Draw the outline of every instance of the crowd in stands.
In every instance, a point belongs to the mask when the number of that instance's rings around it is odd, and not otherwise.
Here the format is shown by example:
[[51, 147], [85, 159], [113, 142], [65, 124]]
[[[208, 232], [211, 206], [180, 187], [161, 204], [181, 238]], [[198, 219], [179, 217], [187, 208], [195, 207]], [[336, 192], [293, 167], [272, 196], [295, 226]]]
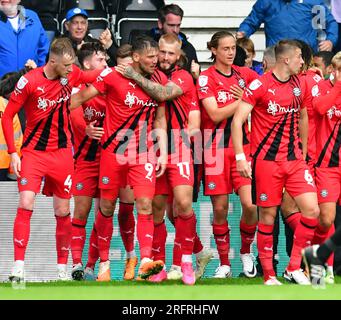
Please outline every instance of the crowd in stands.
[[[134, 279], [138, 260], [132, 243], [135, 229], [134, 202], [138, 213], [136, 226], [141, 258], [137, 279], [158, 282], [168, 279], [182, 279], [185, 284], [191, 285], [201, 278], [213, 254], [209, 249], [204, 248], [196, 231], [196, 221], [191, 202], [198, 196], [193, 185], [203, 182], [204, 194], [211, 197], [213, 212], [212, 230], [219, 256], [220, 264], [215, 273], [214, 278], [232, 277], [229, 258], [228, 195], [235, 191], [240, 198], [242, 209], [240, 224], [241, 247], [240, 254], [244, 275], [250, 278], [263, 273], [265, 285], [281, 285], [275, 274], [279, 216], [283, 218], [286, 230], [287, 252], [291, 259], [285, 274], [287, 280], [301, 284], [310, 284], [309, 278], [300, 270], [302, 241], [321, 243], [332, 234], [333, 213], [325, 219], [325, 208], [317, 205], [317, 198], [293, 199], [296, 191], [262, 207], [268, 200], [268, 193], [260, 194], [256, 204], [262, 209], [258, 214], [251, 187], [251, 172], [245, 163], [251, 160], [250, 151], [246, 147], [248, 125], [243, 127], [244, 151], [233, 149], [238, 131], [233, 127], [238, 119], [249, 115], [237, 113], [238, 105], [257, 106], [262, 97], [249, 98], [258, 91], [264, 80], [267, 84], [276, 79], [284, 85], [277, 90], [289, 90], [284, 84], [291, 81], [297, 86], [287, 96], [297, 101], [303, 89], [293, 81], [302, 81], [302, 87], [311, 89], [306, 122], [315, 116], [312, 110], [321, 80], [327, 82], [330, 87], [328, 92], [341, 81], [338, 56], [341, 49], [341, 7], [338, 1], [311, 0], [305, 5], [295, 0], [257, 0], [251, 10], [234, 34], [224, 31], [214, 33], [207, 47], [212, 55], [212, 65], [206, 70], [201, 70], [195, 47], [181, 30], [181, 23], [186, 13], [176, 4], [165, 5], [164, 1], [93, 1], [91, 6], [82, 6], [82, 1], [51, 1], [45, 6], [37, 1], [0, 0], [0, 116], [5, 121], [0, 123], [0, 181], [18, 180], [20, 199], [14, 230], [15, 263], [10, 278], [13, 282], [24, 279], [24, 257], [29, 235], [29, 225], [35, 196], [26, 193], [37, 190], [27, 189], [27, 180], [20, 178], [20, 172], [29, 162], [21, 162], [20, 157], [35, 139], [37, 132], [43, 134], [34, 151], [49, 153], [48, 143], [43, 136], [52, 124], [47, 123], [41, 132], [38, 124], [32, 128], [32, 114], [22, 111], [30, 106], [32, 92], [28, 89], [26, 75], [42, 72], [43, 80], [35, 80], [38, 88], [43, 81], [61, 79], [60, 86], [73, 96], [70, 103], [71, 116], [60, 111], [58, 122], [58, 148], [68, 141], [71, 124], [75, 133], [74, 152], [74, 173], [58, 178], [66, 180], [73, 175], [67, 196], [61, 191], [44, 188], [44, 194], [56, 196], [58, 280], [69, 279], [66, 271], [67, 255], [62, 250], [70, 244], [73, 262], [72, 279], [110, 281], [110, 265], [108, 255], [112, 230], [112, 215], [118, 197], [120, 230], [126, 251], [124, 280]], [[113, 96], [112, 92], [119, 96], [120, 86], [133, 87], [138, 85], [144, 97], [149, 97], [157, 107], [155, 126], [171, 128], [190, 130], [188, 137], [181, 136], [181, 148], [190, 154], [195, 135], [206, 129], [213, 130], [210, 148], [215, 151], [223, 144], [224, 175], [210, 174], [210, 155], [195, 155], [204, 159], [204, 170], [190, 159], [174, 166], [157, 163], [155, 172], [146, 168], [150, 181], [163, 174], [168, 177], [165, 192], [158, 193], [165, 186], [156, 184], [158, 192], [149, 194], [147, 183], [144, 190], [129, 176], [128, 183], [117, 186], [117, 193], [106, 187], [112, 180], [110, 172], [102, 175], [102, 166], [112, 160], [105, 148], [117, 151], [120, 146], [111, 147], [116, 134], [104, 123], [118, 119], [106, 109], [107, 103], [134, 105], [135, 101]], [[129, 37], [123, 38], [115, 30], [120, 9], [127, 12], [137, 10], [139, 5], [157, 18], [152, 28], [141, 30], [132, 29]], [[166, 272], [164, 247], [167, 235], [164, 219], [165, 211], [176, 230], [172, 267]], [[85, 228], [94, 198], [96, 216], [91, 235], [87, 265], [83, 268], [82, 255], [86, 236]], [[250, 37], [264, 24], [266, 44], [262, 61], [256, 61], [256, 48]], [[308, 138], [308, 151], [303, 149], [309, 168], [304, 172], [313, 172], [318, 159], [311, 155], [309, 147], [316, 144], [315, 137], [306, 136], [297, 128], [297, 136]], [[259, 247], [258, 267], [249, 247], [257, 235], [257, 245], [272, 249], [270, 254]], [[265, 156], [258, 161], [269, 160], [274, 161], [281, 147], [274, 142]], [[299, 63], [303, 80], [294, 80], [298, 72], [289, 54], [300, 50]], [[89, 190], [82, 185], [85, 175], [94, 185], [101, 176], [100, 187]], [[291, 126], [285, 122], [274, 140], [281, 139], [286, 124], [293, 131], [298, 118], [292, 117]], [[288, 158], [297, 156], [300, 147], [290, 140], [291, 153]], [[27, 90], [24, 108], [17, 108], [20, 94]], [[75, 210], [71, 220], [69, 205], [71, 192], [75, 201]], [[333, 269], [329, 262], [327, 273], [329, 284], [334, 282]], [[84, 169], [90, 158], [97, 172], [90, 172]], [[178, 168], [185, 179], [174, 178], [174, 171]], [[11, 109], [16, 108], [19, 114], [5, 112], [8, 102]], [[98, 277], [93, 272], [98, 258], [100, 262]], [[251, 118], [257, 118], [257, 110], [250, 108]], [[196, 270], [192, 266], [192, 253], [196, 254]], [[122, 126], [129, 124], [134, 131], [136, 125], [128, 119]], [[218, 130], [223, 131], [224, 138], [218, 143]], [[271, 105], [273, 114], [278, 112], [278, 105]], [[25, 245], [15, 243], [18, 238], [24, 238]], [[321, 210], [323, 218], [318, 220], [317, 210]], [[118, 176], [122, 168], [115, 163]], [[13, 121], [12, 129], [7, 128], [9, 120]], [[29, 132], [22, 136], [28, 123]], [[134, 192], [126, 185], [135, 185]], [[148, 55], [140, 53], [148, 50]], [[305, 194], [313, 191], [305, 189]], [[145, 121], [151, 116], [147, 113]], [[127, 115], [118, 113], [123, 118]]]

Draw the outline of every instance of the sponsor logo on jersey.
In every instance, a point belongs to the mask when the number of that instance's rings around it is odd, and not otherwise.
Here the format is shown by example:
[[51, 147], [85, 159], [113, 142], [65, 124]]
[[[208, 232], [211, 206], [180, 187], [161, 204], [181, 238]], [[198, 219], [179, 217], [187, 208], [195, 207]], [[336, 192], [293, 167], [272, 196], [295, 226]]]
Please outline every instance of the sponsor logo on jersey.
[[232, 100], [233, 97], [232, 96], [229, 92], [223, 91], [219, 91], [218, 94], [217, 101], [221, 103], [226, 103], [228, 101]]
[[20, 91], [21, 90], [25, 87], [28, 82], [28, 81], [23, 75], [19, 80], [17, 84], [17, 87]]
[[327, 111], [327, 115], [330, 119], [334, 116], [338, 118], [340, 118], [341, 116], [341, 110], [337, 109], [336, 106], [334, 106]]
[[128, 92], [126, 96], [126, 98], [124, 102], [129, 108], [132, 108], [133, 105], [135, 105], [143, 107], [156, 107], [159, 105], [151, 100], [147, 100], [145, 101], [140, 99], [133, 93]]
[[262, 82], [258, 79], [254, 79], [256, 80], [253, 80], [249, 86], [249, 89], [253, 91], [259, 88], [262, 84]]
[[105, 114], [104, 112], [98, 111], [94, 108], [91, 106], [87, 106], [89, 107], [86, 107], [83, 114], [84, 114], [84, 118], [88, 119], [90, 121], [94, 118], [104, 118]]
[[278, 113], [282, 114], [283, 113], [287, 113], [298, 112], [299, 110], [299, 108], [293, 108], [289, 106], [287, 107], [282, 107], [277, 103], [274, 101], [270, 100], [268, 104], [268, 107], [267, 112], [273, 115], [274, 116]]
[[64, 96], [66, 97], [62, 97], [57, 100], [52, 100], [40, 97], [38, 97], [38, 109], [42, 109], [45, 112], [48, 107], [52, 107], [51, 108], [64, 101], [68, 101], [70, 97], [69, 96], [69, 95]]

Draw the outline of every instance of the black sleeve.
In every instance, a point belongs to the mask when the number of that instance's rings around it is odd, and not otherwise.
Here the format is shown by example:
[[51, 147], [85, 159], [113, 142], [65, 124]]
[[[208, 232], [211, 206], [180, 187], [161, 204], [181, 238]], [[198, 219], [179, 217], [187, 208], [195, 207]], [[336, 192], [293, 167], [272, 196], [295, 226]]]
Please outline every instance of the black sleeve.
[[115, 40], [113, 40], [113, 44], [106, 50], [109, 57], [110, 58], [108, 62], [109, 67], [117, 66], [116, 65], [116, 58], [117, 48], [118, 48], [117, 44]]
[[193, 59], [196, 63], [199, 63], [198, 60], [195, 48], [193, 46], [191, 43], [187, 42], [185, 46], [182, 48], [184, 52], [186, 55], [187, 61], [187, 65], [186, 63], [185, 69], [190, 72], [191, 68], [191, 63]]

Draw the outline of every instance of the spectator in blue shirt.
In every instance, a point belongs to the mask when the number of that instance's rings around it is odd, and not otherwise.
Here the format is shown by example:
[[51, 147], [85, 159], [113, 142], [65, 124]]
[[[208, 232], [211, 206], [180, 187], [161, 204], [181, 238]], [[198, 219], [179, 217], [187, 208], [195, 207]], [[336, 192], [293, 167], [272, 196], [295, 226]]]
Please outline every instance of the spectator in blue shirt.
[[[266, 47], [274, 45], [280, 40], [287, 39], [298, 39], [306, 42], [313, 48], [314, 52], [321, 51], [331, 51], [337, 42], [338, 36], [338, 25], [330, 11], [324, 3], [324, 0], [257, 0], [250, 13], [241, 24], [237, 33], [237, 38], [250, 37], [264, 22], [264, 28], [266, 39]], [[321, 23], [326, 26], [324, 30], [320, 30], [318, 26]], [[318, 39], [322, 33], [323, 39]]]
[[32, 59], [39, 66], [45, 65], [45, 61], [49, 48], [49, 41], [44, 30], [37, 14], [33, 11], [26, 9], [22, 6], [18, 5], [21, 0], [8, 0], [6, 1], [0, 1], [0, 62], [0, 77], [9, 72], [18, 71], [24, 67], [27, 60]]

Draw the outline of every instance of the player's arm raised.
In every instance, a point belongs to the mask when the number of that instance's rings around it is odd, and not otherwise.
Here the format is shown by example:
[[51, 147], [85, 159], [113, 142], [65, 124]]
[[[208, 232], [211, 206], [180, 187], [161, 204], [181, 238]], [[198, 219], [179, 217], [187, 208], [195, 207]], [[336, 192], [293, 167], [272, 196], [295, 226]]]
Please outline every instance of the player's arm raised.
[[88, 87], [82, 90], [81, 90], [75, 94], [72, 95], [71, 98], [70, 110], [72, 110], [80, 106], [85, 102], [91, 99], [100, 93], [94, 86], [90, 85]]
[[237, 171], [244, 177], [252, 178], [250, 165], [249, 164], [244, 153], [243, 144], [243, 133], [242, 128], [244, 123], [247, 119], [249, 115], [253, 108], [253, 106], [247, 102], [241, 101], [238, 108], [235, 113], [233, 119], [231, 126], [231, 133], [234, 150], [236, 157], [237, 167]]
[[125, 77], [133, 80], [151, 97], [156, 100], [160, 102], [172, 100], [183, 94], [183, 90], [179, 86], [172, 82], [168, 82], [165, 86], [147, 79], [133, 69], [133, 67], [129, 65], [119, 65], [114, 68]]
[[157, 161], [156, 172], [156, 177], [160, 177], [164, 173], [166, 169], [167, 159], [167, 124], [165, 112], [165, 106], [157, 107], [155, 119], [153, 125], [157, 138], [159, 146], [160, 151], [160, 155]]

